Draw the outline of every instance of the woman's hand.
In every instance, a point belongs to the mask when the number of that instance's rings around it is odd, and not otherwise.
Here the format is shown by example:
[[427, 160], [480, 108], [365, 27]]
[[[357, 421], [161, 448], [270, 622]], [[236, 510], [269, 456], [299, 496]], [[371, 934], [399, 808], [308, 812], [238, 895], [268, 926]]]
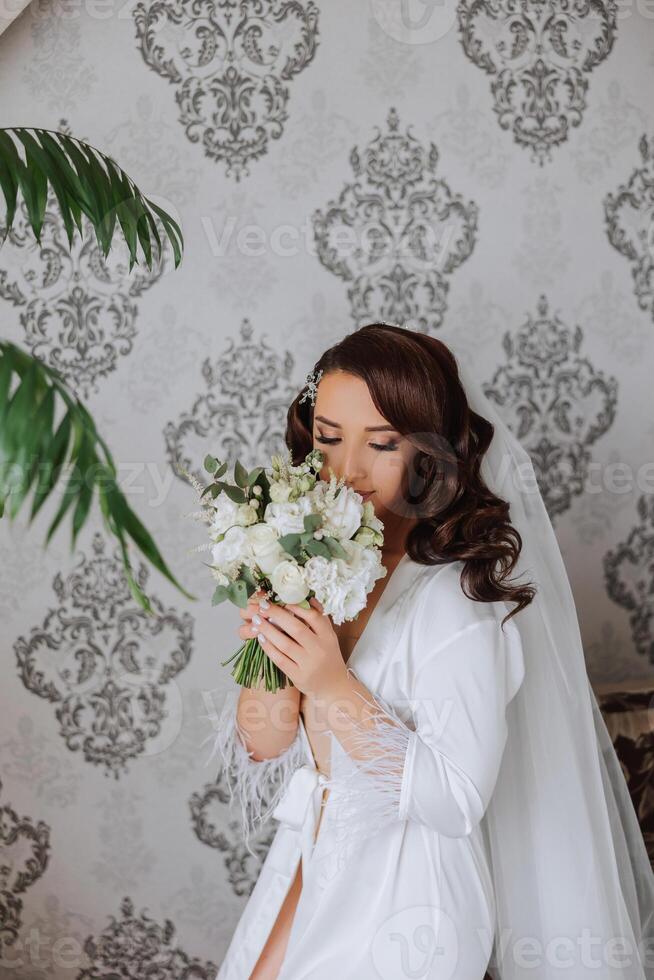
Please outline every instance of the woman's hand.
[[311, 609], [293, 604], [282, 606], [271, 603], [263, 610], [259, 605], [259, 597], [256, 592], [249, 600], [247, 608], [239, 611], [246, 621], [238, 633], [244, 639], [258, 637], [264, 651], [302, 693], [308, 696], [329, 699], [342, 689], [348, 678], [347, 670], [331, 620], [324, 614], [322, 604], [315, 597], [310, 600]]

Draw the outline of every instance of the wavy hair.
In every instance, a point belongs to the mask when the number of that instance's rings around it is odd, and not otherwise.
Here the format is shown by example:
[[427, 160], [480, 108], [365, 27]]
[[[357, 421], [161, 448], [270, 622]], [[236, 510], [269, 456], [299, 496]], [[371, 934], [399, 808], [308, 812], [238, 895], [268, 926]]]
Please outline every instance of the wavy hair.
[[[522, 549], [522, 536], [509, 520], [509, 503], [490, 491], [480, 474], [481, 461], [492, 440], [494, 425], [469, 407], [453, 353], [440, 339], [410, 329], [377, 322], [362, 326], [325, 351], [314, 366], [314, 370], [347, 372], [363, 380], [377, 409], [417, 450], [410, 475], [405, 474], [403, 492], [408, 514], [420, 515], [407, 536], [407, 553], [415, 563], [435, 565], [462, 560], [461, 586], [468, 598], [485, 603], [502, 599], [517, 605], [502, 621], [502, 625], [532, 601], [537, 589], [531, 584], [511, 584], [508, 580]], [[295, 466], [313, 449], [313, 405], [299, 393], [288, 409], [285, 440]]]

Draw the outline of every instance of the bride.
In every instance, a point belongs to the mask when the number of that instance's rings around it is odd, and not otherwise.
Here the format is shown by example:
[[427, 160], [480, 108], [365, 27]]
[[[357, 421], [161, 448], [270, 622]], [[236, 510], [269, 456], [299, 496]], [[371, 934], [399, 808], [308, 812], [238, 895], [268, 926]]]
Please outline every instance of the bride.
[[237, 687], [227, 699], [214, 739], [224, 779], [240, 806], [245, 841], [272, 816], [278, 828], [215, 980], [402, 980], [408, 978], [464, 980], [571, 977], [575, 980], [652, 980], [654, 974], [654, 877], [620, 766], [588, 681], [574, 602], [563, 561], [528, 458], [463, 364], [437, 338], [389, 324], [375, 322], [355, 331], [324, 353], [289, 410], [286, 440], [296, 463], [315, 447], [325, 454], [324, 480], [331, 469], [373, 504], [384, 525], [383, 562], [387, 570], [356, 620], [335, 628], [315, 598], [310, 609], [272, 606], [255, 594], [242, 612], [241, 639], [257, 634], [265, 651], [293, 683], [277, 693]]

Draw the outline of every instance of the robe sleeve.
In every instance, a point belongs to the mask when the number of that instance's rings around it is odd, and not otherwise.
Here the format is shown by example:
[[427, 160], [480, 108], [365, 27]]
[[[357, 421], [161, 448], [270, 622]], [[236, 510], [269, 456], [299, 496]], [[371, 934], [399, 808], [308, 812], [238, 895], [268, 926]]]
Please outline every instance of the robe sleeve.
[[335, 824], [350, 838], [360, 832], [367, 836], [398, 820], [416, 821], [447, 837], [468, 836], [485, 814], [497, 780], [508, 733], [505, 709], [524, 679], [524, 663], [520, 633], [512, 620], [505, 623], [503, 633], [500, 620], [490, 618], [473, 622], [421, 657], [413, 678], [409, 703], [413, 726], [406, 724], [393, 708], [374, 695], [378, 709], [366, 709], [367, 721], [354, 721], [354, 732], [343, 736], [341, 744], [349, 757], [347, 771], [343, 772], [342, 762], [332, 773], [331, 789], [335, 792]]
[[262, 760], [253, 759], [245, 744], [245, 735], [237, 720], [237, 711], [240, 692], [238, 688], [228, 693], [218, 721], [216, 733], [209, 736], [214, 738], [213, 750], [205, 765], [218, 755], [222, 761], [216, 779], [221, 777], [229, 792], [229, 802], [232, 806], [235, 800], [240, 812], [240, 820], [245, 842], [248, 847], [250, 835], [257, 832], [267, 820], [283, 794], [293, 772], [307, 760], [299, 724], [293, 743], [276, 756]]

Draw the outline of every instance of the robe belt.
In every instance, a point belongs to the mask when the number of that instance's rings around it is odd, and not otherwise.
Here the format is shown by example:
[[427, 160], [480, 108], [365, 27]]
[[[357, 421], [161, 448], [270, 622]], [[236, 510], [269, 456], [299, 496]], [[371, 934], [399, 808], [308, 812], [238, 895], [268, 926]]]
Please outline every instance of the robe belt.
[[272, 812], [272, 816], [300, 834], [303, 865], [303, 873], [307, 869], [314, 845], [314, 838], [321, 807], [323, 787], [329, 780], [314, 767], [306, 764], [296, 769], [291, 776], [285, 791]]

